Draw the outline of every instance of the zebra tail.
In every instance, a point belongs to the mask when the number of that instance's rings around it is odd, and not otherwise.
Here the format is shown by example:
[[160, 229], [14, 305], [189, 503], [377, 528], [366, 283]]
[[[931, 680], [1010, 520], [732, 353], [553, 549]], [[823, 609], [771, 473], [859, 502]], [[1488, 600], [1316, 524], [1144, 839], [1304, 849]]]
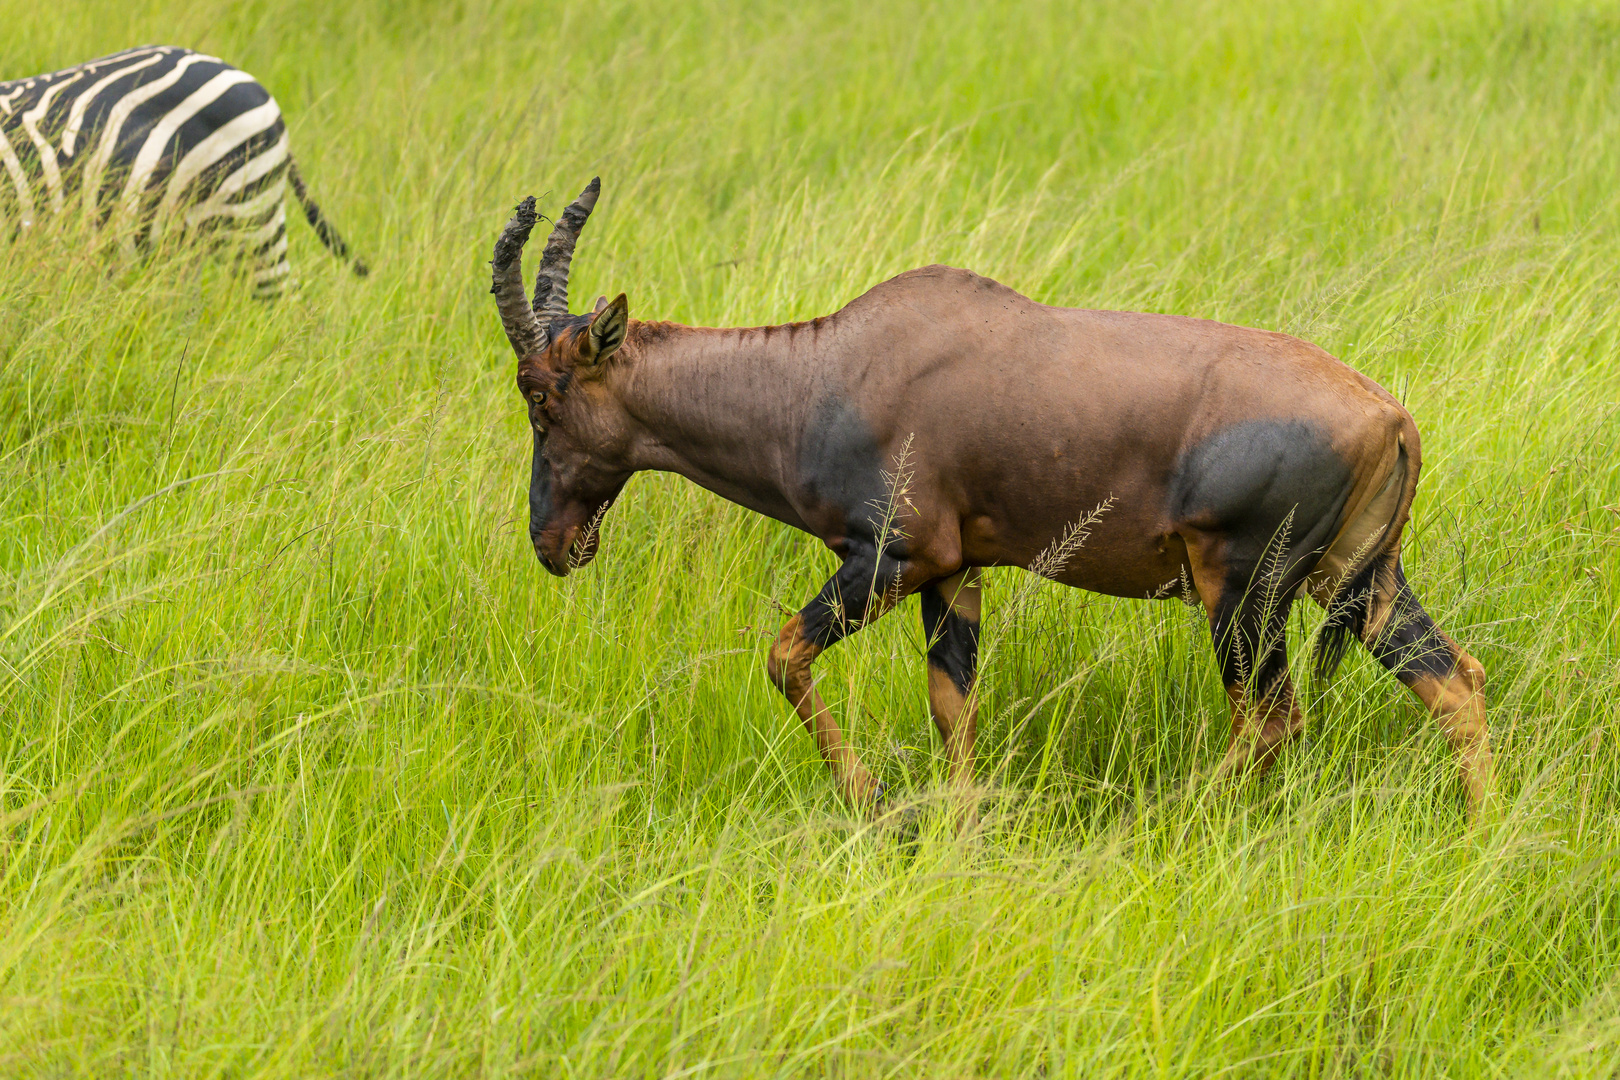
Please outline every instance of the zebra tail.
[[288, 175], [293, 191], [305, 214], [306, 218], [323, 244], [339, 259], [350, 260], [352, 272], [359, 277], [366, 277], [370, 270], [365, 262], [357, 257], [352, 257], [348, 246], [309, 194], [296, 162], [290, 160]]

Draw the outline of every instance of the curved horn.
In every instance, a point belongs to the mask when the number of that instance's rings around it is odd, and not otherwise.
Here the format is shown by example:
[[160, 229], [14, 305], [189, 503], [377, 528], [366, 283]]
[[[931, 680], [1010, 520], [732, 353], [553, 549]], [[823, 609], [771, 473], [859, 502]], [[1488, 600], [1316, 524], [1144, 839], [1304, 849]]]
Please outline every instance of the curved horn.
[[545, 349], [549, 342], [549, 334], [537, 318], [526, 297], [521, 264], [522, 250], [537, 219], [534, 196], [529, 196], [520, 203], [495, 244], [492, 261], [492, 284], [490, 292], [495, 296], [502, 323], [511, 345], [520, 359]]
[[544, 251], [535, 286], [533, 309], [544, 320], [568, 316], [567, 281], [574, 249], [584, 224], [595, 205], [600, 192], [600, 177], [595, 177], [575, 200], [559, 215]]

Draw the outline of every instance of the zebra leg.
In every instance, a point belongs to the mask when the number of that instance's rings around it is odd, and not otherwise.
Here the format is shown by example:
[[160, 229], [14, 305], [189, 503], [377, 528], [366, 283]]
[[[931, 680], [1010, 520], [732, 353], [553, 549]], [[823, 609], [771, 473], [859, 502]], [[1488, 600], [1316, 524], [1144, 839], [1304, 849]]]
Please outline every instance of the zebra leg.
[[277, 199], [268, 215], [254, 223], [254, 227], [243, 232], [244, 246], [253, 259], [254, 295], [261, 299], [272, 299], [280, 296], [290, 279], [290, 268], [284, 199]]

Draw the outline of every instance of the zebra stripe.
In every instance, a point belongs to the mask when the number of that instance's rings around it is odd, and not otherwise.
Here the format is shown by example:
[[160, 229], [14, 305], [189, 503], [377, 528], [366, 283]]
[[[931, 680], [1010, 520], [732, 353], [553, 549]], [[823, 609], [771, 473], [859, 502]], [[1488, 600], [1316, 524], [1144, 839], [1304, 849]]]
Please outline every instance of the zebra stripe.
[[132, 63], [103, 78], [76, 97], [70, 111], [68, 123], [63, 133], [62, 153], [71, 157], [75, 150], [76, 142], [83, 125], [86, 111], [100, 93], [117, 80], [156, 64], [163, 59], [163, 54], [156, 54], [138, 63]]
[[60, 213], [63, 207], [60, 176], [56, 154], [51, 151], [48, 143], [40, 133], [38, 124], [45, 116], [58, 93], [73, 84], [80, 76], [76, 75], [47, 89], [36, 106], [21, 115], [22, 125], [38, 150], [51, 200], [53, 212]]
[[31, 190], [17, 154], [7, 137], [3, 126], [0, 126], [0, 155], [14, 184], [17, 199], [21, 213], [19, 218], [24, 229], [33, 225], [34, 211]]
[[[252, 261], [256, 289], [262, 296], [278, 293], [288, 274], [285, 201], [289, 183], [323, 242], [343, 259], [348, 249], [298, 182], [280, 106], [254, 77], [211, 56], [171, 46], [142, 46], [60, 71], [0, 84], [0, 160], [11, 183], [9, 193], [0, 181], [0, 234], [34, 228], [43, 215], [62, 216], [73, 206], [92, 227], [114, 226], [132, 250], [149, 249], [172, 233], [215, 233]], [[364, 274], [364, 265], [355, 259], [354, 272]]]

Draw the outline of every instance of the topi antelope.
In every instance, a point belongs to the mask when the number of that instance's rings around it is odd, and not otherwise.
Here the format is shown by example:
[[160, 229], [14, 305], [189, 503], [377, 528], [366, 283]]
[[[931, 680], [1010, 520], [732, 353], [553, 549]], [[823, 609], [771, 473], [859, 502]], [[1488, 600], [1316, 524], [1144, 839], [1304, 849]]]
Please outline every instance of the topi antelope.
[[[920, 594], [931, 714], [947, 749], [953, 785], [971, 782], [982, 567], [1035, 565], [1065, 584], [1127, 598], [1181, 597], [1204, 605], [1231, 709], [1231, 742], [1216, 775], [1264, 767], [1305, 725], [1289, 676], [1284, 633], [1292, 600], [1304, 593], [1328, 610], [1315, 658], [1318, 675], [1330, 676], [1354, 635], [1427, 706], [1454, 746], [1471, 810], [1477, 812], [1493, 785], [1481, 665], [1435, 625], [1407, 583], [1398, 553], [1420, 473], [1420, 437], [1410, 414], [1384, 389], [1313, 345], [1276, 333], [1175, 316], [1048, 307], [969, 271], [933, 265], [882, 282], [831, 316], [778, 326], [716, 330], [630, 320], [624, 293], [583, 315], [569, 315], [566, 286], [573, 249], [601, 188], [595, 179], [556, 222], [542, 258], [532, 304], [525, 295], [520, 253], [536, 221], [534, 198], [524, 199], [494, 245], [492, 293], [518, 362], [517, 381], [534, 432], [529, 531], [539, 562], [558, 577], [595, 557], [600, 519], [636, 471], [671, 470], [732, 501], [814, 535], [841, 558], [841, 568], [774, 639], [766, 669], [803, 721], [845, 798], [857, 806], [881, 806], [884, 790], [844, 738], [811, 679], [817, 656], [912, 593]], [[887, 470], [907, 457], [910, 478], [890, 521]], [[1055, 561], [1049, 555], [1096, 506], [1086, 541]]]

